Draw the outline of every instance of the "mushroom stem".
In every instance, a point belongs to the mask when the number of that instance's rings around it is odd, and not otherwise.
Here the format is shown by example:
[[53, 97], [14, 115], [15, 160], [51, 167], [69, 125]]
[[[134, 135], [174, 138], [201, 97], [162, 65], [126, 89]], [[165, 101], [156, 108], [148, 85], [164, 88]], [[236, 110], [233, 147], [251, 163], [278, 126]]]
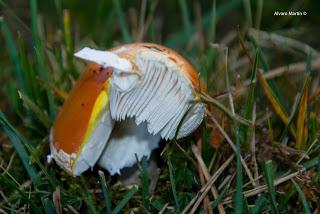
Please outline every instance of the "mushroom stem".
[[108, 143], [99, 160], [98, 163], [100, 166], [108, 170], [111, 175], [121, 174], [120, 170], [125, 167], [130, 167], [134, 165], [137, 161], [136, 156], [139, 162], [145, 155], [148, 159], [152, 151], [158, 147], [161, 138], [159, 134], [153, 135], [148, 132], [146, 122], [137, 125], [132, 117], [127, 119], [116, 123], [109, 139]]

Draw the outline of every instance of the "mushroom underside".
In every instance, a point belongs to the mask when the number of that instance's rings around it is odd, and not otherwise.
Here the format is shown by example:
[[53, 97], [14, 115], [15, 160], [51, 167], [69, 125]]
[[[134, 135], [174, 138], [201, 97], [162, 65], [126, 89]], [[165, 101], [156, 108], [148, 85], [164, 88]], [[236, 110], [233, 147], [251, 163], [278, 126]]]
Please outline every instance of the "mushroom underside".
[[[197, 128], [200, 124], [203, 118], [204, 112], [204, 105], [201, 103], [192, 103], [194, 96], [193, 90], [191, 84], [182, 73], [176, 64], [154, 52], [150, 51], [146, 51], [138, 55], [135, 62], [141, 73], [141, 77], [140, 81], [135, 87], [128, 91], [122, 91], [115, 87], [111, 87], [110, 92], [110, 106], [112, 118], [117, 121], [125, 120], [127, 118], [135, 118], [136, 124], [146, 122], [149, 133], [156, 134], [160, 133], [161, 137], [165, 139], [181, 138], [186, 136]], [[118, 84], [114, 80], [111, 85]]]
[[147, 125], [145, 122], [137, 125], [133, 119], [128, 118], [127, 120], [121, 121], [116, 123], [110, 136], [110, 138], [98, 162], [100, 166], [108, 170], [111, 175], [121, 174], [120, 170], [123, 168], [132, 166], [143, 158], [143, 156], [149, 157], [152, 151], [158, 147], [160, 139], [161, 139], [160, 135], [154, 135], [149, 133], [147, 129]]

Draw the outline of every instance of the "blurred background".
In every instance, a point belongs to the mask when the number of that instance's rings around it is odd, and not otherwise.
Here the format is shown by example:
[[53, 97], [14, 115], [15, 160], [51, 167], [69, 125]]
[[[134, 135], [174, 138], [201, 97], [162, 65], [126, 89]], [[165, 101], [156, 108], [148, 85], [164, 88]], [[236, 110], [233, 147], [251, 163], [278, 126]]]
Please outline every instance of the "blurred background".
[[[125, 43], [145, 41], [162, 44], [178, 51], [184, 56], [188, 58], [201, 74], [203, 78], [207, 79], [209, 74], [213, 79], [220, 60], [215, 56], [207, 56], [212, 43], [223, 44], [230, 47], [229, 68], [239, 73], [242, 68], [248, 69], [244, 51], [239, 43], [239, 36], [243, 37], [244, 42], [249, 28], [259, 29], [301, 41], [315, 49], [319, 49], [318, 29], [317, 25], [320, 21], [317, 11], [320, 7], [316, 0], [305, 1], [301, 0], [293, 1], [234, 0], [230, 1], [194, 1], [180, 0], [176, 1], [162, 0], [150, 1], [146, 0], [125, 2], [112, 0], [108, 1], [60, 0], [37, 1], [36, 18], [31, 15], [30, 1], [18, 0], [7, 1], [2, 0], [0, 10], [4, 21], [8, 27], [17, 46], [23, 46], [25, 57], [33, 63], [32, 57], [35, 53], [35, 39], [40, 41], [42, 51], [57, 58], [56, 63], [63, 66], [64, 74], [71, 73], [73, 78], [77, 77], [79, 71], [74, 69], [73, 64], [72, 53], [84, 46], [88, 46], [106, 49]], [[303, 53], [288, 47], [273, 43], [264, 37], [263, 41], [256, 41], [267, 49], [265, 54], [270, 68], [293, 62], [303, 57]], [[4, 35], [2, 31], [0, 43], [1, 53], [0, 57], [2, 69], [1, 82], [12, 82], [14, 77], [7, 71], [14, 69], [6, 47]], [[274, 11], [305, 11], [308, 15], [298, 16], [275, 16]], [[52, 79], [59, 82], [59, 76], [54, 74], [61, 72], [53, 69], [50, 75], [56, 76]], [[3, 95], [7, 94], [9, 84], [5, 84], [1, 91]], [[254, 46], [250, 42], [247, 46], [249, 51], [254, 50]], [[3, 109], [12, 110], [7, 104], [3, 101]], [[38, 29], [38, 36], [33, 32]], [[288, 54], [294, 50], [296, 54]], [[203, 75], [207, 69], [207, 76]]]

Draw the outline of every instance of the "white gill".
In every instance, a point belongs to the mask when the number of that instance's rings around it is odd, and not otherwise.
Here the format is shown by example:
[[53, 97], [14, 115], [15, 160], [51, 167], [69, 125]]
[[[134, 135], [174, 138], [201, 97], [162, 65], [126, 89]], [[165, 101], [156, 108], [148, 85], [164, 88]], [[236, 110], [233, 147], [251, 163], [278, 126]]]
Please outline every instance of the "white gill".
[[[153, 50], [140, 52], [136, 57], [135, 63], [139, 69], [141, 76], [138, 83], [131, 90], [125, 91], [120, 90], [116, 87], [111, 87], [110, 92], [110, 107], [112, 118], [117, 121], [125, 120], [127, 117], [135, 119], [136, 125], [146, 121], [149, 133], [154, 134], [160, 133], [161, 137], [166, 139], [170, 139], [174, 138], [179, 125], [183, 118], [183, 122], [178, 132], [177, 139], [186, 136], [199, 126], [203, 118], [204, 112], [204, 105], [200, 103], [192, 104], [194, 96], [191, 86], [191, 82], [185, 77], [177, 64], [163, 56], [160, 53]], [[112, 85], [117, 82], [113, 81]], [[117, 81], [125, 81], [120, 79]]]

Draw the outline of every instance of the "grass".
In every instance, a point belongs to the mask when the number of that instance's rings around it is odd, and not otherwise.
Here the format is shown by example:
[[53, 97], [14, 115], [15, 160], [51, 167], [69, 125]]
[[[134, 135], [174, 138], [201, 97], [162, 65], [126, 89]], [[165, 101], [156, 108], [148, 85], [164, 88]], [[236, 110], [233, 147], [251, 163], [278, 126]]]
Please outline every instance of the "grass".
[[[0, 170], [0, 213], [9, 213], [202, 213], [318, 213], [320, 208], [320, 146], [319, 142], [320, 88], [319, 82], [320, 74], [318, 28], [319, 18], [316, 14], [316, 6], [312, 1], [301, 4], [297, 1], [274, 4], [268, 1], [200, 1], [196, 3], [184, 0], [174, 1], [109, 1], [97, 0], [96, 5], [83, 0], [73, 1], [52, 0], [46, 2], [31, 0], [27, 2], [24, 9], [18, 10], [12, 2], [0, 0], [1, 10], [4, 15], [0, 19], [0, 84]], [[186, 138], [166, 143], [159, 153], [161, 172], [154, 191], [150, 192], [149, 186], [153, 181], [147, 174], [148, 162], [145, 158], [141, 163], [141, 184], [128, 187], [116, 184], [106, 171], [97, 167], [79, 177], [71, 177], [54, 163], [48, 164], [46, 158], [49, 151], [49, 131], [55, 116], [85, 65], [73, 58], [73, 52], [84, 46], [107, 48], [134, 41], [140, 41], [160, 43], [175, 49], [196, 67], [207, 90], [207, 94], [199, 94], [199, 100], [207, 105], [206, 116], [198, 131]], [[298, 6], [298, 10], [309, 12], [307, 16], [296, 16], [282, 17], [272, 16], [275, 10], [284, 10]], [[264, 36], [257, 37], [257, 32]]]

